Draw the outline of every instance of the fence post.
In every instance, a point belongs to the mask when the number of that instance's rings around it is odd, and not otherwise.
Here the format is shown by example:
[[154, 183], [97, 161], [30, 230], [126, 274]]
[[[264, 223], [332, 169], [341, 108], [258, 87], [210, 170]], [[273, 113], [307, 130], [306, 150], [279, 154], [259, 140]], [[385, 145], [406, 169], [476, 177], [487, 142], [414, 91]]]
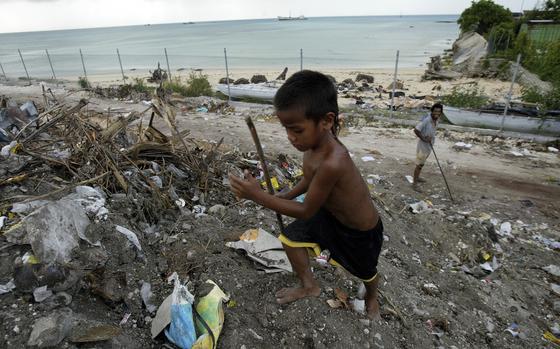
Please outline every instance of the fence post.
[[52, 63], [50, 56], [47, 49], [45, 49], [48, 60], [50, 65], [54, 80], [57, 80], [56, 76]]
[[125, 77], [122, 65], [122, 63], [119, 50], [118, 47], [116, 50], [117, 52], [120, 68], [123, 79], [123, 83], [127, 84], [126, 83], [126, 77]]
[[516, 64], [509, 91], [506, 97], [506, 103], [501, 123], [500, 132], [504, 131], [503, 130], [505, 119], [506, 116], [510, 105], [512, 95], [514, 84], [516, 80], [520, 66], [521, 54], [518, 54]]
[[86, 82], [87, 86], [90, 87], [89, 79], [88, 79], [85, 65], [81, 48], [79, 50], [82, 64], [83, 68], [84, 75]]
[[303, 69], [303, 50], [304, 49], [300, 48], [300, 71], [304, 70]]
[[170, 67], [169, 63], [168, 56], [166, 48], [164, 48], [165, 55], [166, 59], [168, 74], [168, 78], [170, 82], [171, 80], [171, 74]]
[[228, 90], [228, 103], [231, 102], [231, 93], [230, 89], [229, 72], [227, 55], [227, 51], [225, 47], [224, 49], [225, 64], [226, 70], [226, 79]]
[[6, 76], [5, 72], [1, 63], [0, 64], [0, 68], [4, 77], [4, 79], [7, 81], [8, 80]]
[[398, 68], [399, 56], [400, 52], [401, 51], [397, 50], [396, 59], [394, 76], [392, 92], [391, 101], [391, 114], [393, 114], [394, 110], [394, 100], [396, 87], [397, 79]]
[[22, 63], [28, 80], [29, 84], [30, 85], [31, 85], [31, 81], [25, 64], [22, 54], [19, 48], [18, 51], [18, 52]]

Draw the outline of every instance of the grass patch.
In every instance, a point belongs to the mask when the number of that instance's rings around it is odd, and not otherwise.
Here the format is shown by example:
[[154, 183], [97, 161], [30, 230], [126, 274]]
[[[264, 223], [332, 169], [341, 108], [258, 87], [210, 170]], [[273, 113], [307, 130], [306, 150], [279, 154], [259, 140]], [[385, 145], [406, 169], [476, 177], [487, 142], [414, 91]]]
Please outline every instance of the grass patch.
[[483, 89], [477, 86], [467, 87], [459, 87], [457, 86], [452, 88], [451, 94], [447, 95], [442, 98], [442, 103], [451, 106], [461, 108], [479, 108], [487, 104], [489, 100], [489, 97], [485, 95]]
[[164, 81], [163, 86], [166, 90], [170, 90], [183, 96], [189, 97], [208, 96], [213, 96], [213, 92], [210, 84], [207, 78], [207, 76], [200, 73], [191, 73], [187, 80], [185, 84], [180, 77], [173, 78], [171, 81]]
[[78, 80], [78, 84], [80, 87], [85, 89], [90, 87], [90, 84], [88, 80], [84, 77], [79, 77]]

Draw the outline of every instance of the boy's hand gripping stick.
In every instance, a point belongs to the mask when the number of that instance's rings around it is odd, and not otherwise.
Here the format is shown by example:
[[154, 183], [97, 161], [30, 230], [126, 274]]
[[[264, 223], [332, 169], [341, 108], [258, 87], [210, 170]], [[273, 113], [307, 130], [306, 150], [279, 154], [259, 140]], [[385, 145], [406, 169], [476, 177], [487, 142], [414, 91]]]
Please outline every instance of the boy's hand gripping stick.
[[[257, 132], [253, 122], [249, 115], [245, 120], [250, 130], [253, 140], [255, 144], [257, 153], [263, 169], [266, 184], [269, 194], [274, 195], [274, 189], [272, 185], [264, 154], [261, 144], [259, 140]], [[280, 233], [283, 233], [284, 227], [281, 213], [276, 213], [278, 224], [280, 229]]]

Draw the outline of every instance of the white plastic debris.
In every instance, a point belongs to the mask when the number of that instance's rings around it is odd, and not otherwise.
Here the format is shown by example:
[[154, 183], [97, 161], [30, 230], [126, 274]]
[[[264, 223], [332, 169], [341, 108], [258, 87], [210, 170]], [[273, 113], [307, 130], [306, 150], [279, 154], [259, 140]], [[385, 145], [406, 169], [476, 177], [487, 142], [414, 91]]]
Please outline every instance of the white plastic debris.
[[410, 208], [414, 214], [424, 213], [431, 212], [433, 206], [429, 203], [425, 201], [420, 201], [409, 205]]
[[414, 180], [412, 176], [409, 175], [405, 176], [405, 177], [410, 184], [413, 184]]
[[550, 265], [546, 267], [541, 268], [546, 271], [550, 274], [557, 277], [560, 277], [560, 267], [556, 265]]
[[12, 278], [10, 281], [5, 284], [1, 285], [0, 286], [0, 295], [8, 293], [15, 289], [16, 287]]
[[473, 145], [469, 143], [459, 142], [458, 142], [454, 144], [453, 148], [457, 150], [468, 150], [472, 149]]
[[522, 157], [525, 155], [521, 153], [516, 151], [510, 151], [511, 154], [517, 157]]
[[498, 259], [494, 256], [491, 263], [490, 262], [486, 262], [482, 264], [480, 264], [480, 266], [482, 269], [491, 273], [498, 269], [500, 265], [498, 264], [497, 260]]
[[206, 207], [201, 205], [194, 205], [193, 208], [192, 213], [196, 216], [204, 215], [206, 211]]
[[36, 288], [33, 292], [33, 294], [35, 301], [39, 303], [42, 302], [47, 299], [53, 295], [52, 291], [47, 289], [47, 285], [44, 286]]
[[558, 153], [559, 151], [560, 150], [554, 147], [548, 147], [548, 151], [554, 153]]
[[2, 148], [0, 152], [1, 155], [5, 157], [9, 157], [10, 155], [11, 150], [17, 145], [17, 141], [12, 141], [11, 143], [3, 147]]
[[500, 226], [500, 228], [498, 232], [499, 235], [504, 236], [511, 236], [512, 229], [511, 224], [510, 222], [503, 222]]
[[375, 161], [375, 158], [371, 156], [364, 156], [361, 158], [363, 162], [366, 162]]
[[151, 299], [153, 295], [152, 291], [151, 290], [151, 284], [146, 282], [142, 281], [142, 285], [140, 291], [142, 299], [145, 305], [148, 312], [153, 313], [157, 310], [158, 307], [153, 304], [152, 305]]
[[185, 207], [186, 203], [186, 201], [184, 199], [180, 198], [176, 200], [175, 201], [176, 206], [180, 207], [181, 208]]
[[351, 308], [356, 312], [360, 314], [364, 314], [365, 312], [365, 300], [358, 299], [354, 299], [349, 302], [351, 304]]
[[4, 225], [6, 220], [7, 220], [7, 217], [5, 216], [1, 216], [0, 219], [0, 229], [2, 229]]
[[129, 241], [140, 251], [142, 251], [142, 249], [140, 243], [136, 234], [128, 229], [124, 227], [117, 225], [115, 227], [117, 231], [126, 236]]

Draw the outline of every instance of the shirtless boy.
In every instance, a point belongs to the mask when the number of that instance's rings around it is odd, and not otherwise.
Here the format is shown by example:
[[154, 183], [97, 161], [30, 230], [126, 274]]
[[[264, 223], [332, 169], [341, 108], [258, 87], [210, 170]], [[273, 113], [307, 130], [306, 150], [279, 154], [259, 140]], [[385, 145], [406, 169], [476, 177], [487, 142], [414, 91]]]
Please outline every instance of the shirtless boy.
[[[307, 297], [317, 297], [320, 293], [320, 285], [314, 278], [310, 267], [308, 249], [319, 255], [322, 249], [330, 251], [330, 263], [342, 267], [363, 281], [366, 287], [366, 310], [370, 318], [379, 318], [379, 305], [377, 299], [377, 289], [379, 278], [377, 271], [377, 263], [383, 240], [383, 225], [371, 199], [369, 190], [345, 147], [336, 137], [339, 129], [337, 93], [333, 83], [323, 74], [312, 71], [301, 71], [289, 78], [276, 94], [274, 102], [276, 114], [287, 133], [287, 138], [294, 147], [303, 153], [303, 179], [288, 192], [274, 196], [262, 190], [257, 180], [246, 171], [244, 180], [230, 175], [231, 189], [237, 197], [248, 199], [281, 214], [296, 218], [279, 236], [292, 266], [301, 284], [295, 288], [283, 288], [276, 293], [276, 302], [283, 304]], [[303, 193], [307, 193], [303, 203], [292, 200]]]

